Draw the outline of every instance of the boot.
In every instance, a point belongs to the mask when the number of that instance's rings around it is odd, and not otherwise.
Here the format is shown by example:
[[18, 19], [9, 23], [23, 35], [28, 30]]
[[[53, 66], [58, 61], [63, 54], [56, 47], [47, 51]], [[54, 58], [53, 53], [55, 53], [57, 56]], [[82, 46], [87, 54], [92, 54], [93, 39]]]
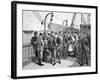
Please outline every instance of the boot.
[[40, 66], [43, 66], [44, 64], [43, 65], [40, 58], [38, 62]]

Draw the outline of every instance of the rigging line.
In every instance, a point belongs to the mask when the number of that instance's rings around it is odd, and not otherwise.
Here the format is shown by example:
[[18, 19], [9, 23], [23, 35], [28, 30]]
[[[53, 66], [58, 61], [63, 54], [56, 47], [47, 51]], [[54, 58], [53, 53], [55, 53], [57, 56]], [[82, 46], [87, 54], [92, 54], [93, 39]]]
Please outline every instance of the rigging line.
[[82, 22], [85, 24], [83, 17], [83, 13], [81, 16], [82, 18]]
[[41, 21], [41, 25], [45, 24], [44, 23], [44, 21], [38, 11], [35, 11], [35, 12]]
[[[41, 22], [45, 23], [44, 22], [44, 21], [42, 17], [39, 12], [40, 11], [36, 11], [36, 12], [39, 16], [41, 20]], [[47, 23], [47, 22], [46, 21], [46, 23]]]
[[35, 16], [40, 23], [41, 23], [41, 22], [38, 17], [34, 11], [32, 11]]
[[42, 22], [42, 20], [40, 16], [37, 12], [36, 10], [35, 12], [36, 14], [41, 22]]
[[74, 21], [76, 14], [75, 12], [72, 18], [71, 26], [74, 25]]
[[41, 21], [39, 17], [35, 11], [34, 13], [41, 24]]
[[38, 11], [35, 12], [38, 14], [41, 19], [41, 21], [43, 21], [42, 17]]
[[43, 23], [44, 21], [42, 17], [38, 11], [37, 12], [39, 15], [42, 21]]
[[75, 24], [77, 19], [77, 15], [76, 13], [74, 20], [73, 24], [74, 22], [74, 26]]
[[84, 24], [87, 24], [87, 22], [86, 22], [84, 17], [82, 13], [82, 16]]
[[82, 23], [82, 13], [81, 15], [81, 25]]

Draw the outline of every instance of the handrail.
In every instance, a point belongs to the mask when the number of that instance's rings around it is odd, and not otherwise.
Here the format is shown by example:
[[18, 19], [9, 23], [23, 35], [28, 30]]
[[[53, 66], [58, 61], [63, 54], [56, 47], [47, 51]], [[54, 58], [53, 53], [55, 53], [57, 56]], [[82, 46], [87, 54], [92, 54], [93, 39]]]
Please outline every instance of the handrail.
[[23, 46], [23, 48], [32, 46], [32, 44], [30, 43], [25, 43]]

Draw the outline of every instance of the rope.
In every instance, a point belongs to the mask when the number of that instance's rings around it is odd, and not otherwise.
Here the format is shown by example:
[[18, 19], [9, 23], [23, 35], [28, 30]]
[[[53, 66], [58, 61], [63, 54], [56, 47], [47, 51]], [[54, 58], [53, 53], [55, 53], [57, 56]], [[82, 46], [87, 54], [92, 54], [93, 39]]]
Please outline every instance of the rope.
[[35, 13], [38, 17], [38, 18], [42, 23], [42, 20], [40, 16], [36, 10]]
[[82, 13], [82, 20], [84, 24], [87, 24], [83, 15]]
[[42, 17], [38, 11], [36, 11], [41, 20], [42, 21], [43, 21]]
[[37, 20], [41, 23], [41, 21], [37, 15], [34, 11], [32, 11], [35, 16], [36, 16]]

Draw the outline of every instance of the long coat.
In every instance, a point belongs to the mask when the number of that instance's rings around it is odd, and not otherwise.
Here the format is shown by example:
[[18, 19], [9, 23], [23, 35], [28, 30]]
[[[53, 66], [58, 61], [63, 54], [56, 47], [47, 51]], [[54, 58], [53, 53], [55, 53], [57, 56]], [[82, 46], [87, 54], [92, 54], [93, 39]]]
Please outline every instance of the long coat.
[[88, 64], [88, 50], [87, 52], [88, 44], [88, 39], [85, 37], [84, 37], [80, 39], [79, 44], [79, 59], [78, 59], [80, 64], [85, 64], [83, 63]]

